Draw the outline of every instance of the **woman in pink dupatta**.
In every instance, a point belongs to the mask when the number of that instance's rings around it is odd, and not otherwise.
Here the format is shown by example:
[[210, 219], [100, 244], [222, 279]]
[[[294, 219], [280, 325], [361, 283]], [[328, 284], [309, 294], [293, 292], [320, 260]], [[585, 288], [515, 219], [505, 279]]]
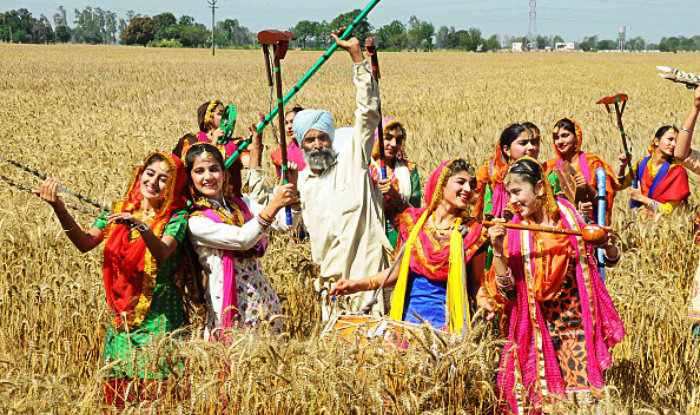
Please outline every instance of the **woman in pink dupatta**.
[[[277, 318], [282, 312], [280, 302], [268, 278], [264, 275], [258, 258], [264, 254], [267, 244], [264, 234], [267, 229], [286, 231], [296, 226], [300, 217], [295, 179], [290, 184], [279, 186], [268, 204], [264, 206], [225, 193], [225, 173], [223, 156], [216, 147], [207, 143], [199, 143], [190, 147], [186, 155], [186, 168], [193, 196], [193, 210], [190, 216], [195, 220], [188, 225], [188, 239], [197, 254], [200, 264], [207, 277], [206, 291], [205, 295], [210, 312], [207, 318], [205, 336], [209, 338], [214, 329], [237, 327], [256, 328], [268, 323], [273, 332], [281, 332], [282, 322]], [[260, 162], [260, 140], [258, 135], [251, 146], [251, 162]], [[293, 208], [293, 224], [286, 226], [284, 207], [291, 204]]]
[[[498, 380], [498, 391], [511, 413], [518, 414], [534, 414], [547, 413], [576, 394], [578, 402], [592, 402], [603, 396], [601, 390], [605, 386], [603, 371], [612, 364], [609, 350], [624, 337], [624, 328], [610, 297], [599, 275], [591, 246], [587, 244], [579, 237], [549, 233], [516, 230], [497, 225], [489, 229], [489, 235], [494, 251], [494, 266], [489, 275], [502, 297], [516, 302], [509, 316], [508, 341], [504, 349]], [[526, 157], [510, 166], [505, 182], [511, 208], [517, 213], [513, 223], [526, 223], [566, 229], [579, 229], [585, 224], [575, 208], [564, 199], [555, 199], [542, 167], [536, 160]], [[619, 247], [607, 240], [600, 248], [604, 248], [607, 265], [614, 265], [620, 258]]]

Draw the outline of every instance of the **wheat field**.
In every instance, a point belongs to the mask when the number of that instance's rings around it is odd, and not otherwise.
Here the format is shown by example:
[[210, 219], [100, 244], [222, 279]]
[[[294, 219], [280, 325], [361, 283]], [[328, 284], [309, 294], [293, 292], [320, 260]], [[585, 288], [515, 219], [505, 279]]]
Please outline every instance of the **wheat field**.
[[[286, 236], [274, 237], [262, 264], [284, 304], [286, 332], [281, 338], [259, 333], [237, 333], [231, 346], [201, 342], [201, 330], [191, 327], [186, 341], [164, 341], [153, 346], [159, 357], [183, 362], [185, 370], [164, 383], [162, 398], [129, 406], [123, 413], [219, 414], [223, 413], [394, 414], [478, 414], [494, 412], [494, 386], [502, 342], [480, 318], [472, 337], [457, 345], [425, 335], [417, 347], [389, 352], [374, 344], [362, 351], [335, 340], [320, 340], [320, 312], [311, 286], [315, 271], [307, 246], [289, 244]], [[239, 132], [269, 107], [262, 52], [236, 51], [177, 50], [129, 47], [0, 45], [0, 154], [56, 177], [60, 183], [106, 204], [121, 197], [132, 169], [152, 150], [170, 150], [182, 134], [196, 130], [196, 106], [215, 97], [239, 106]], [[621, 150], [619, 134], [603, 107], [593, 104], [601, 96], [622, 90], [630, 96], [624, 127], [633, 138], [634, 157], [642, 156], [655, 129], [666, 123], [680, 125], [693, 99], [690, 91], [656, 77], [655, 64], [693, 71], [698, 54], [482, 54], [441, 52], [437, 53], [381, 53], [383, 113], [403, 122], [408, 132], [406, 152], [418, 165], [423, 179], [444, 159], [461, 157], [478, 164], [492, 153], [494, 140], [509, 123], [529, 120], [540, 126], [544, 135], [542, 160], [552, 155], [549, 133], [554, 120], [568, 114], [582, 123], [585, 149], [599, 153], [612, 164]], [[0, 182], [0, 413], [94, 413], [101, 409], [101, 378], [107, 369], [100, 362], [108, 313], [102, 285], [100, 249], [81, 255], [68, 241], [48, 206], [33, 196]], [[608, 271], [608, 287], [628, 331], [625, 340], [613, 350], [614, 365], [606, 372], [609, 398], [600, 404], [601, 413], [684, 414], [700, 412], [700, 343], [691, 335], [686, 317], [688, 292], [699, 255], [692, 242], [697, 196], [691, 195], [691, 210], [658, 224], [635, 222], [626, 209], [627, 191], [617, 197], [613, 225], [620, 235], [625, 256], [617, 268]], [[305, 107], [330, 109], [339, 127], [353, 123], [354, 93], [348, 56], [338, 52], [293, 100]], [[285, 91], [311, 66], [321, 53], [290, 51], [282, 64]], [[31, 187], [39, 183], [13, 167], [0, 163], [0, 174]], [[88, 227], [96, 212], [76, 212], [78, 223]], [[593, 408], [572, 406], [569, 413], [593, 413]], [[275, 144], [268, 131], [264, 139], [269, 149]], [[700, 182], [691, 176], [693, 190]]]

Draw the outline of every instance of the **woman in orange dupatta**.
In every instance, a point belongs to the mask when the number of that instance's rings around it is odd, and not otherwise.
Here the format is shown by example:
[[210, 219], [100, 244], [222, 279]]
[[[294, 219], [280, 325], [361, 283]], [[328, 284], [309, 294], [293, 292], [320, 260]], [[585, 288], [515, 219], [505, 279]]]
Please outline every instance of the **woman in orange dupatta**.
[[[487, 278], [494, 281], [503, 298], [514, 301], [515, 305], [510, 312], [507, 342], [504, 348], [497, 384], [500, 396], [512, 414], [532, 414], [551, 413], [556, 407], [557, 401], [577, 395], [577, 402], [594, 401], [605, 384], [602, 372], [613, 363], [609, 350], [624, 337], [624, 328], [598, 272], [592, 246], [586, 243], [578, 236], [510, 229], [497, 224], [489, 229], [490, 242], [494, 249], [494, 266]], [[579, 231], [585, 224], [578, 213], [567, 200], [555, 197], [541, 165], [535, 159], [523, 158], [512, 165], [506, 177], [506, 185], [510, 203], [516, 214], [512, 222]], [[606, 264], [613, 265], [619, 261], [620, 249], [608, 240], [599, 246], [605, 250]]]
[[[555, 193], [558, 193], [556, 177], [553, 173], [555, 169], [561, 169], [563, 174], [562, 163], [567, 161], [577, 173], [571, 177], [578, 189], [584, 189], [590, 201], [594, 200], [596, 196], [596, 181], [595, 173], [597, 168], [603, 167], [607, 173], [606, 184], [606, 224], [610, 224], [610, 218], [613, 208], [613, 202], [615, 194], [619, 187], [615, 174], [607, 162], [594, 153], [582, 151], [583, 135], [580, 124], [571, 117], [563, 117], [555, 123], [552, 134], [554, 149], [557, 156], [545, 162], [544, 166], [550, 182], [554, 183]], [[580, 209], [582, 214], [589, 218], [591, 222], [595, 222], [597, 205], [590, 203], [587, 209]]]

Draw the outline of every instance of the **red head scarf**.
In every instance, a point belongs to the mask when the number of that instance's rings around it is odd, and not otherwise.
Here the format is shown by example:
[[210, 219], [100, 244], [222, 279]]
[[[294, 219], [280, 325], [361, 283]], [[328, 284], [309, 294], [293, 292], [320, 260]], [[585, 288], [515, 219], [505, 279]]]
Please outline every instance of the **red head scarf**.
[[[132, 233], [130, 226], [123, 224], [112, 224], [108, 230], [108, 237], [104, 250], [103, 276], [108, 304], [114, 315], [112, 323], [116, 328], [123, 327], [125, 323], [130, 328], [138, 327], [150, 310], [154, 286], [158, 271], [158, 264], [148, 250], [142, 237]], [[165, 226], [175, 211], [186, 207], [185, 193], [187, 181], [184, 165], [178, 157], [167, 153], [159, 152], [149, 155], [137, 171], [123, 201], [115, 204], [112, 211], [134, 213], [140, 211], [143, 198], [140, 187], [141, 176], [153, 157], [158, 156], [170, 174], [167, 179], [161, 204], [155, 211], [154, 217], [146, 221], [150, 228], [157, 237], [162, 236]]]
[[[410, 267], [415, 271], [431, 279], [443, 281], [447, 280], [449, 269], [449, 255], [450, 247], [449, 238], [442, 242], [437, 240], [424, 229], [429, 225], [425, 224], [420, 232], [412, 251]], [[443, 198], [443, 192], [446, 184], [452, 174], [452, 164], [455, 160], [450, 160], [441, 164], [431, 175], [427, 183], [424, 198], [426, 207], [420, 208], [409, 208], [397, 218], [400, 235], [404, 241], [408, 240], [410, 233], [423, 214], [428, 210], [429, 216], [436, 209]], [[463, 225], [471, 229], [463, 239], [465, 252], [465, 263], [468, 262], [485, 240], [485, 236], [482, 232], [482, 226], [471, 220], [464, 219]]]

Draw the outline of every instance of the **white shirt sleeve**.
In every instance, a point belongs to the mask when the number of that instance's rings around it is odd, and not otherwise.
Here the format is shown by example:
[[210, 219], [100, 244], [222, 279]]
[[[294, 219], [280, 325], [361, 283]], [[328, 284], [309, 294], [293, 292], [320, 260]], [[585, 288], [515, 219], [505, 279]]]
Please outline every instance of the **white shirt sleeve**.
[[373, 80], [371, 74], [371, 68], [368, 62], [353, 63], [352, 68], [353, 81], [356, 87], [356, 101], [355, 122], [352, 137], [339, 153], [337, 158], [339, 171], [346, 172], [349, 164], [366, 169], [370, 162], [372, 148], [374, 144], [374, 132], [379, 122], [379, 95], [378, 86]]
[[196, 246], [201, 246], [218, 249], [233, 250], [247, 250], [253, 247], [260, 239], [263, 235], [264, 231], [255, 218], [240, 227], [221, 223], [215, 223], [211, 219], [200, 216], [194, 216], [189, 218], [188, 227], [188, 232], [191, 243]]

